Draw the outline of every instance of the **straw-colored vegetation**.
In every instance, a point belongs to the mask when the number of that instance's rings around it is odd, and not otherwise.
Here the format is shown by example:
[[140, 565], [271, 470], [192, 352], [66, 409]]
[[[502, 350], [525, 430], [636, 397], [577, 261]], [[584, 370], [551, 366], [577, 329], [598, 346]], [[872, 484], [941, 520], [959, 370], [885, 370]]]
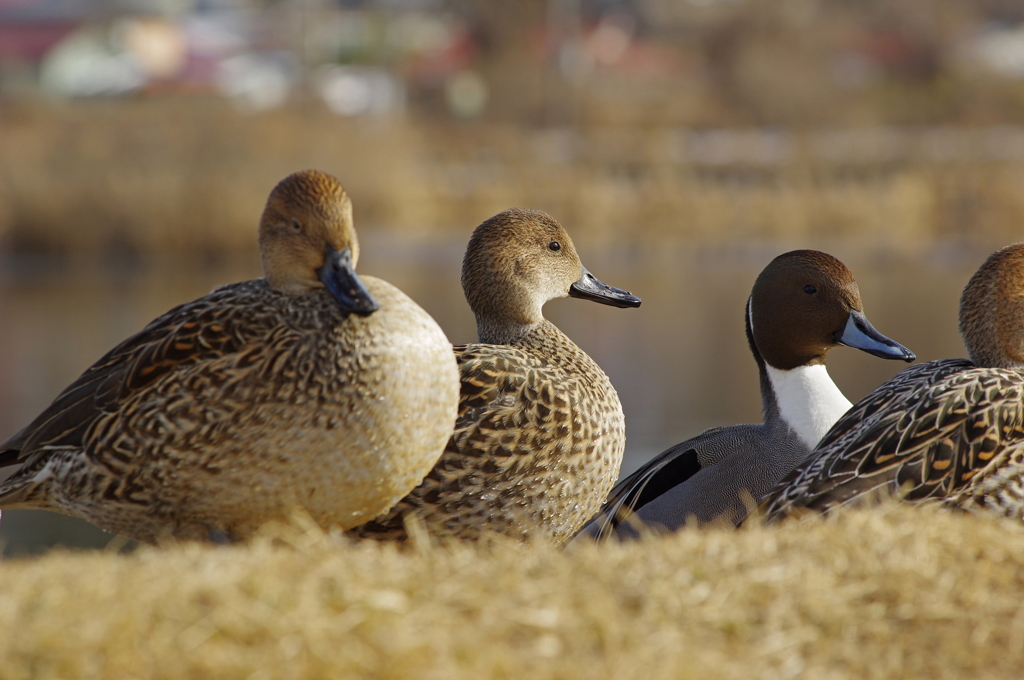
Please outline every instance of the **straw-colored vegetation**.
[[304, 678], [532, 678], [910, 678], [1022, 677], [1024, 664], [1024, 527], [1012, 522], [900, 507], [888, 507], [773, 528], [753, 527], [739, 531], [686, 531], [668, 538], [627, 545], [588, 546], [563, 553], [542, 545], [420, 547], [402, 551], [390, 545], [342, 543], [315, 530], [281, 527], [248, 546], [220, 547], [189, 545], [133, 553], [51, 553], [44, 557], [0, 562], [0, 678]]
[[54, 251], [79, 254], [132, 251], [156, 253], [253, 249], [253, 230], [268, 191], [279, 179], [300, 168], [316, 167], [337, 175], [352, 194], [360, 229], [384, 228], [419, 234], [465, 233], [488, 216], [513, 205], [546, 209], [590, 243], [697, 242], [709, 244], [804, 238], [821, 233], [879, 246], [902, 247], [965, 237], [997, 246], [1016, 240], [1024, 217], [1024, 154], [1020, 131], [869, 130], [839, 135], [821, 132], [788, 134], [780, 157], [770, 134], [757, 130], [720, 140], [679, 128], [614, 126], [534, 129], [499, 123], [452, 125], [427, 121], [338, 119], [317, 105], [243, 118], [218, 99], [160, 99], [12, 108], [0, 117], [5, 132], [0, 151], [0, 248], [13, 252]]

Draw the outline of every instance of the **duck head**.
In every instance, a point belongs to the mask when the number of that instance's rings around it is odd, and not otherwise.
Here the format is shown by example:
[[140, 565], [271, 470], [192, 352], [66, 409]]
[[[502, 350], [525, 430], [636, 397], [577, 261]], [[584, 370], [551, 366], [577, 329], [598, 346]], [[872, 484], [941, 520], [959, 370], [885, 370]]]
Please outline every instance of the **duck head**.
[[280, 182], [270, 194], [260, 222], [259, 233], [260, 254], [265, 277], [272, 287], [285, 294], [302, 295], [326, 287], [341, 307], [350, 312], [369, 315], [379, 307], [355, 272], [359, 248], [353, 224], [351, 203], [347, 194], [336, 178], [318, 171], [310, 170], [292, 174]]
[[583, 265], [568, 234], [560, 224], [548, 215], [540, 211], [512, 208], [484, 221], [474, 232], [468, 245], [463, 264], [462, 283], [467, 300], [476, 317], [482, 342], [498, 342], [496, 338], [484, 339], [490, 334], [507, 336], [510, 329], [529, 327], [543, 320], [542, 307], [548, 300], [570, 296], [591, 300], [618, 307], [639, 307], [641, 300], [627, 292], [604, 283], [592, 275]]
[[980, 367], [1024, 369], [1024, 244], [1013, 244], [993, 253], [972, 277], [963, 291], [960, 304], [959, 329], [971, 360]]
[[876, 331], [865, 316], [857, 284], [848, 268], [833, 256], [814, 250], [797, 250], [778, 256], [757, 276], [748, 305], [748, 321], [753, 349], [772, 367], [782, 370], [825, 363], [828, 352], [837, 345], [851, 346], [882, 358], [912, 361], [917, 358], [910, 350]]

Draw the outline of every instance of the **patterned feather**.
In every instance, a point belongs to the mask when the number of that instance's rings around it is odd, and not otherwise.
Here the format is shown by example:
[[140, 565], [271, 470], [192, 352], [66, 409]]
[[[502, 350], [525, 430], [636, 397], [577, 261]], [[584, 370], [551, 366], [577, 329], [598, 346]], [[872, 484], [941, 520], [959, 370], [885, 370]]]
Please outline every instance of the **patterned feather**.
[[[42, 456], [54, 448], [83, 446], [87, 429], [104, 415], [116, 412], [124, 402], [174, 370], [206, 360], [236, 353], [244, 346], [251, 345], [248, 360], [239, 363], [251, 363], [253, 353], [266, 353], [268, 348], [261, 345], [263, 324], [258, 323], [259, 318], [268, 316], [266, 309], [246, 308], [246, 300], [229, 286], [215, 291], [205, 298], [176, 307], [156, 319], [138, 333], [122, 342], [97, 361], [69, 386], [35, 419], [24, 429], [0, 445], [0, 452], [17, 454], [5, 460], [7, 464], [24, 463]], [[240, 304], [249, 313], [244, 316], [236, 313], [233, 305]]]
[[979, 368], [967, 360], [952, 359], [927, 363], [907, 369], [856, 404], [824, 438], [811, 458], [785, 479], [763, 500], [761, 510], [772, 520], [806, 508], [821, 511], [856, 500], [896, 495], [909, 502], [940, 501], [953, 507], [986, 507], [1011, 516], [1022, 517], [1024, 497], [1018, 484], [1011, 483], [1023, 471], [1020, 460], [1024, 447], [1024, 374], [1013, 369]]
[[525, 539], [543, 534], [559, 543], [571, 536], [586, 519], [596, 512], [612, 485], [624, 448], [624, 420], [616, 392], [601, 369], [553, 325], [545, 321], [534, 333], [511, 346], [475, 344], [454, 347], [463, 382], [455, 430], [438, 464], [414, 491], [382, 517], [347, 532], [354, 537], [400, 540], [406, 538], [406, 520], [412, 515], [434, 535], [474, 539], [490, 531]]

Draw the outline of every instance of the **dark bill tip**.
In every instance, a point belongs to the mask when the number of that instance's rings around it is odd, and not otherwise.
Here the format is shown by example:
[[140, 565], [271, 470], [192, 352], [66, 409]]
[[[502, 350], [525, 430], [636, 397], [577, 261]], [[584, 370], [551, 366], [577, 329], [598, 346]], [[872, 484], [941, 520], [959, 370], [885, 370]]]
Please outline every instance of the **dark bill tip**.
[[590, 300], [604, 304], [621, 308], [628, 307], [637, 307], [641, 306], [641, 299], [627, 292], [609, 285], [594, 277], [584, 266], [582, 276], [569, 287], [569, 296]]
[[342, 308], [350, 312], [361, 314], [369, 314], [379, 309], [379, 305], [356, 274], [352, 265], [351, 250], [347, 247], [339, 252], [327, 245], [325, 262], [317, 271], [318, 277]]
[[879, 333], [870, 323], [862, 312], [854, 310], [850, 312], [847, 322], [843, 330], [836, 334], [835, 341], [840, 344], [859, 349], [877, 357], [912, 362], [917, 358], [915, 354], [904, 346]]

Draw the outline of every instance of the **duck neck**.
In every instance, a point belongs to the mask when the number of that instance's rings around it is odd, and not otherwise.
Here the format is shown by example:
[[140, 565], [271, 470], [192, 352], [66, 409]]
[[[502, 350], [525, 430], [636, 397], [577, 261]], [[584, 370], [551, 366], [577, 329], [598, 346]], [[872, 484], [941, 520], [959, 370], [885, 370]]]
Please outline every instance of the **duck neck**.
[[[771, 398], [774, 402], [772, 411], [787, 424], [808, 447], [813, 449], [824, 435], [852, 405], [831, 379], [824, 364], [820, 363], [783, 370], [764, 364], [763, 387], [766, 377]], [[766, 418], [770, 410], [766, 408]]]
[[824, 363], [800, 366], [788, 370], [778, 369], [768, 364], [761, 354], [754, 339], [752, 323], [752, 299], [748, 299], [745, 312], [746, 332], [750, 349], [758, 366], [765, 424], [783, 422], [812, 450], [824, 435], [852, 405], [829, 377]]
[[477, 322], [478, 342], [488, 344], [512, 345], [535, 330], [543, 322], [542, 318], [536, 321], [528, 322], [511, 319], [507, 317], [496, 318], [492, 317], [484, 317], [479, 315], [475, 318]]

